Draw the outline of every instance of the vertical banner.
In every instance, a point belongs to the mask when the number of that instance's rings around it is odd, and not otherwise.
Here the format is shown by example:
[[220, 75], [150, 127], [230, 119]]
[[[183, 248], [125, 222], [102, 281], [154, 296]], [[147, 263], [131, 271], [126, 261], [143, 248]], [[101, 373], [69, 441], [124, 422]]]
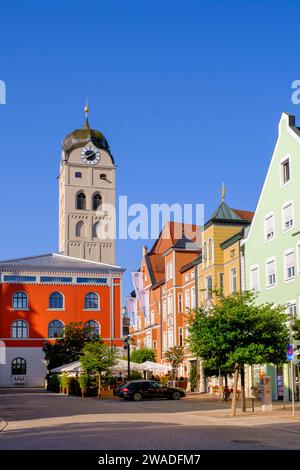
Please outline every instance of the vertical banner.
[[137, 328], [137, 299], [133, 297], [128, 297], [127, 299], [127, 303], [128, 309], [130, 316], [130, 324], [134, 329], [135, 331]]
[[140, 303], [143, 314], [146, 320], [150, 320], [149, 303], [149, 290], [144, 290], [143, 283], [143, 274], [140, 272], [134, 272], [132, 273], [132, 277], [135, 293], [136, 291], [136, 296], [138, 300]]

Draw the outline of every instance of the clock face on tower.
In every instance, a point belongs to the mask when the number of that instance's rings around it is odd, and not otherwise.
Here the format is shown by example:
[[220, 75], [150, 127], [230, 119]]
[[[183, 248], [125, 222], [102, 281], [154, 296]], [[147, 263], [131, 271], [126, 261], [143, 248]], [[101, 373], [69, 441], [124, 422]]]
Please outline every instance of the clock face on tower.
[[97, 164], [100, 160], [100, 153], [98, 149], [94, 147], [90, 146], [88, 146], [81, 150], [81, 158], [84, 163], [89, 165], [93, 165]]

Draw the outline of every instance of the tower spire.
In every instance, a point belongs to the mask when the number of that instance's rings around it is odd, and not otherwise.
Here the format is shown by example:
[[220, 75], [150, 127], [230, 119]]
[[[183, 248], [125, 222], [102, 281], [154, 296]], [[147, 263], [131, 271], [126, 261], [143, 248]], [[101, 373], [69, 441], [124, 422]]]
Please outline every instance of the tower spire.
[[88, 99], [86, 96], [86, 104], [84, 109], [86, 118], [85, 121], [84, 127], [87, 128], [89, 128], [88, 116], [89, 110]]
[[226, 189], [224, 182], [222, 183], [221, 198], [222, 202], [224, 202], [227, 190]]

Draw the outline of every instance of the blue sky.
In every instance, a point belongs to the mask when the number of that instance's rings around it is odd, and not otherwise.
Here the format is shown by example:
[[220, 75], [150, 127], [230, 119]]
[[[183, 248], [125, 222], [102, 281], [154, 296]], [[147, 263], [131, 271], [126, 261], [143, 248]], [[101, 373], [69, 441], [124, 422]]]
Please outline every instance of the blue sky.
[[[231, 207], [254, 210], [276, 139], [278, 121], [283, 110], [299, 116], [299, 107], [291, 103], [291, 83], [300, 77], [298, 54], [300, 5], [298, 1], [201, 1], [197, 0], [105, 1], [20, 1], [3, 2], [0, 12], [0, 78], [7, 84], [7, 105], [0, 105], [0, 184], [2, 219], [0, 259], [50, 252], [58, 249], [58, 194], [57, 180], [62, 140], [67, 133], [82, 125], [85, 96], [89, 96], [91, 125], [105, 133], [117, 164], [117, 187], [119, 195], [127, 194], [129, 202], [154, 203], [204, 203], [207, 218], [220, 201], [220, 186], [224, 180], [228, 189], [227, 201]], [[118, 243], [117, 262], [130, 270], [137, 268], [144, 241], [123, 241]], [[129, 291], [128, 276], [124, 288]]]

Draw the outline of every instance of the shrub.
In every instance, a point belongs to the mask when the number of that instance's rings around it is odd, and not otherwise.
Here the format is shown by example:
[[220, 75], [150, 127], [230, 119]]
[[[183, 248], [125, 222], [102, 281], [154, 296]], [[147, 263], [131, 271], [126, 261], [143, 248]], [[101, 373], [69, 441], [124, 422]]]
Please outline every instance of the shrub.
[[80, 374], [78, 377], [78, 382], [81, 390], [81, 394], [83, 398], [86, 392], [88, 388], [91, 383], [91, 377], [87, 374]]
[[58, 393], [60, 388], [60, 382], [58, 374], [53, 374], [48, 377], [48, 389], [53, 392]]

